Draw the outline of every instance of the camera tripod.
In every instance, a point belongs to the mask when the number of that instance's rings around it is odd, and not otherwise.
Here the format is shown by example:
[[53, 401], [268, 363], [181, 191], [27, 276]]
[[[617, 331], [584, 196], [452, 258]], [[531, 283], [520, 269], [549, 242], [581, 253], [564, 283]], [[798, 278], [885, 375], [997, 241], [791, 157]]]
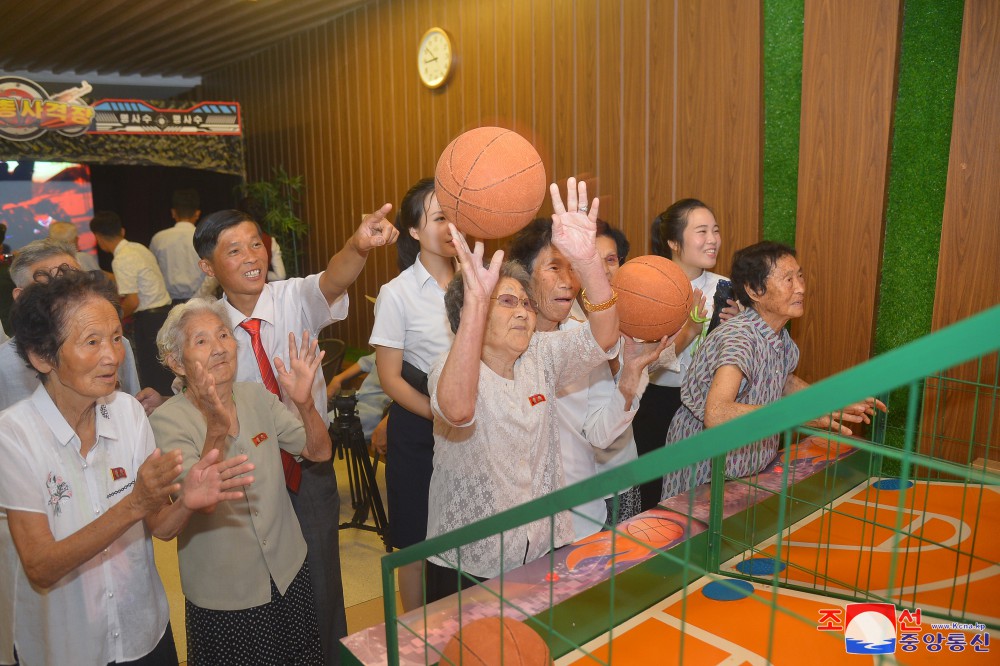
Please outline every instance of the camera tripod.
[[[368, 452], [361, 423], [356, 410], [357, 400], [352, 392], [345, 392], [333, 399], [336, 415], [330, 427], [330, 436], [341, 460], [346, 460], [352, 507], [355, 510], [351, 520], [340, 524], [339, 529], [353, 528], [377, 533], [389, 552], [386, 514], [376, 479], [377, 457], [374, 466]], [[369, 513], [371, 513], [374, 525], [367, 524]]]

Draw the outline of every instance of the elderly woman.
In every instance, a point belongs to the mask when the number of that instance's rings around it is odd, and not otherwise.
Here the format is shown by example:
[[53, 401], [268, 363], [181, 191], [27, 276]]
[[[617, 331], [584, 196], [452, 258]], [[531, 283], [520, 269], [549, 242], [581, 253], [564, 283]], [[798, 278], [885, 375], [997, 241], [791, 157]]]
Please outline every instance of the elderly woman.
[[263, 384], [236, 382], [237, 345], [223, 302], [195, 299], [173, 308], [156, 338], [161, 360], [181, 381], [185, 389], [152, 413], [151, 422], [158, 445], [178, 448], [183, 454], [184, 473], [216, 450], [246, 454], [256, 468], [256, 481], [241, 502], [226, 503], [213, 512], [194, 515], [177, 538], [182, 588], [186, 597], [186, 624], [189, 659], [196, 664], [322, 664], [322, 656], [304, 539], [285, 486], [279, 450], [317, 462], [331, 458], [331, 439], [312, 398], [311, 388], [323, 355], [304, 332], [300, 348], [289, 334], [289, 368], [278, 358], [274, 360], [281, 391], [297, 406], [298, 419]]
[[[802, 316], [804, 309], [805, 281], [793, 249], [782, 244], [766, 241], [739, 250], [734, 257], [731, 274], [735, 293], [744, 310], [723, 324], [707, 338], [684, 380], [681, 391], [681, 404], [668, 430], [667, 446], [675, 444], [702, 431], [705, 427], [713, 427], [776, 401], [783, 396], [807, 387], [808, 383], [793, 374], [799, 359], [799, 351], [785, 327], [790, 319]], [[778, 449], [779, 437], [775, 435], [726, 454], [726, 472], [727, 476], [742, 477], [757, 473], [773, 460]], [[882, 402], [870, 397], [807, 424], [819, 427], [830, 427], [846, 435], [853, 433], [840, 422], [869, 423], [875, 408], [886, 410]], [[710, 480], [711, 461], [705, 460], [695, 466], [693, 477], [690, 466], [664, 477], [662, 495], [663, 500]]]
[[117, 372], [125, 353], [116, 290], [103, 275], [70, 270], [25, 288], [15, 303], [12, 318], [18, 354], [36, 370], [42, 382], [33, 394], [0, 414], [0, 504], [7, 511], [10, 530], [21, 562], [17, 573], [15, 646], [22, 664], [177, 664], [166, 599], [154, 562], [150, 534], [169, 539], [194, 511], [210, 509], [222, 500], [238, 499], [243, 493], [233, 490], [254, 480], [237, 476], [253, 469], [244, 455], [217, 464], [218, 452], [203, 458], [180, 485], [174, 481], [181, 471], [181, 452], [162, 453], [157, 449], [142, 406], [128, 394], [116, 392]]
[[[591, 478], [598, 473], [597, 452], [605, 453], [630, 428], [648, 379], [646, 367], [660, 355], [672, 339], [665, 336], [659, 343], [643, 344], [628, 338], [623, 340], [621, 358], [594, 368], [588, 375], [561, 387], [555, 397], [565, 485], [569, 485]], [[574, 330], [587, 320], [582, 312], [574, 311], [581, 285], [568, 260], [552, 243], [553, 221], [539, 218], [534, 221], [513, 237], [508, 254], [530, 272], [532, 293], [537, 304], [536, 331], [540, 333]], [[572, 514], [575, 541], [599, 532], [605, 524], [616, 524], [623, 514], [629, 517], [639, 512], [639, 490], [630, 489], [621, 493], [617, 512], [613, 501], [607, 502], [599, 498], [575, 508]], [[588, 217], [596, 226], [596, 243], [608, 281], [617, 268], [619, 260], [615, 241], [608, 237], [608, 224], [598, 220], [595, 206], [589, 210]]]
[[[564, 485], [554, 399], [559, 391], [616, 355], [619, 336], [616, 300], [595, 245], [595, 223], [587, 218], [585, 189], [570, 178], [566, 207], [555, 184], [551, 187], [554, 209], [552, 243], [573, 267], [584, 288], [585, 306], [591, 313], [589, 322], [571, 331], [535, 336], [536, 312], [528, 274], [518, 265], [502, 264], [502, 252], [495, 253], [488, 269], [483, 267], [483, 245], [477, 242], [474, 254], [456, 229], [451, 232], [459, 251], [461, 272], [450, 285], [445, 298], [450, 324], [456, 335], [452, 349], [433, 366], [428, 378], [434, 422], [434, 468], [430, 485], [428, 537], [435, 536], [552, 492]], [[550, 521], [540, 521], [504, 532], [502, 561], [499, 535], [461, 547], [461, 570], [483, 580], [542, 556], [553, 542], [556, 547], [572, 540], [573, 532], [568, 512], [555, 518], [555, 533], [550, 536]], [[428, 600], [438, 599], [457, 590], [456, 552], [447, 552], [427, 560]]]

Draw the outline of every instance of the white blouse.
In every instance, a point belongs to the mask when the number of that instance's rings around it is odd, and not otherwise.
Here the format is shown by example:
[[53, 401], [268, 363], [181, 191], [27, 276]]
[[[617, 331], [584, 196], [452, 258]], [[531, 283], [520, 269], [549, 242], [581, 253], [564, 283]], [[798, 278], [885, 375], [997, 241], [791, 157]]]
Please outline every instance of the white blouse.
[[[82, 458], [80, 440], [54, 404], [42, 385], [31, 397], [0, 413], [0, 457], [5, 461], [0, 470], [0, 507], [45, 515], [54, 538], [59, 541], [75, 533], [130, 495], [138, 469], [155, 447], [152, 432], [141, 405], [133, 397], [117, 392], [97, 402], [96, 428], [97, 444]], [[15, 643], [22, 664], [102, 664], [137, 660], [153, 650], [163, 635], [169, 619], [167, 600], [155, 565], [151, 538], [143, 522], [137, 522], [107, 548], [44, 591], [33, 587], [19, 564], [17, 574]]]
[[[514, 379], [502, 378], [482, 363], [473, 422], [458, 427], [443, 418], [437, 399], [437, 384], [448, 354], [441, 357], [428, 375], [434, 421], [434, 468], [430, 485], [428, 539], [556, 491], [564, 485], [555, 401], [558, 390], [582, 378], [617, 352], [605, 353], [593, 337], [589, 323], [573, 330], [534, 335], [527, 349], [514, 365]], [[503, 561], [498, 534], [460, 548], [462, 570], [478, 577], [491, 578], [544, 555], [551, 547], [558, 547], [574, 540], [569, 512], [557, 513], [553, 536], [547, 518], [503, 532]], [[453, 550], [428, 559], [439, 565], [457, 569], [457, 555]]]

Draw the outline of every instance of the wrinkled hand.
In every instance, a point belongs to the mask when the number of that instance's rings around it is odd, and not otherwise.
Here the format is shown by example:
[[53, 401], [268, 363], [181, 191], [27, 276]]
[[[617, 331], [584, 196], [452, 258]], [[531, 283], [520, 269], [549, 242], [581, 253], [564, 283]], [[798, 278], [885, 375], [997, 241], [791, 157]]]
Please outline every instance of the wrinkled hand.
[[724, 322], [730, 319], [741, 311], [742, 309], [738, 301], [731, 299], [727, 299], [727, 307], [720, 310], [719, 315], [720, 321]]
[[599, 201], [596, 197], [587, 208], [587, 188], [585, 180], [577, 182], [575, 178], [571, 177], [567, 181], [567, 200], [564, 206], [558, 185], [553, 183], [549, 186], [553, 207], [552, 244], [573, 263], [597, 258], [596, 247], [596, 225]]
[[673, 342], [680, 331], [671, 335], [666, 335], [658, 341], [638, 341], [627, 335], [623, 337], [624, 343], [622, 356], [625, 367], [640, 370], [657, 361], [660, 356]]
[[475, 244], [475, 250], [471, 252], [464, 236], [458, 232], [457, 228], [449, 222], [449, 227], [457, 251], [459, 263], [463, 278], [464, 292], [466, 302], [472, 300], [482, 303], [488, 302], [499, 279], [500, 268], [503, 262], [504, 254], [502, 250], [495, 251], [488, 268], [484, 266], [483, 259], [485, 250], [483, 243], [478, 240]]
[[390, 203], [386, 203], [378, 210], [366, 216], [352, 238], [354, 245], [359, 252], [365, 253], [374, 248], [388, 245], [394, 243], [398, 236], [398, 231], [392, 223], [388, 221], [386, 217], [393, 207]]
[[137, 470], [134, 486], [127, 500], [131, 509], [144, 517], [159, 510], [168, 500], [171, 495], [179, 492], [181, 485], [174, 482], [182, 470], [182, 455], [180, 451], [174, 451], [164, 455], [160, 449], [155, 449]]
[[204, 417], [210, 433], [227, 433], [231, 427], [230, 417], [223, 405], [217, 391], [214, 377], [206, 371], [200, 362], [196, 362], [186, 382], [188, 399], [197, 407]]
[[249, 463], [247, 455], [240, 455], [218, 462], [222, 452], [218, 449], [212, 449], [192, 466], [182, 484], [181, 500], [187, 510], [198, 511], [213, 507], [220, 502], [241, 499], [245, 493], [234, 489], [250, 485], [254, 480], [254, 476], [243, 476], [254, 469], [254, 465]]
[[167, 398], [158, 393], [155, 389], [148, 387], [140, 390], [135, 397], [142, 406], [147, 416], [151, 415], [153, 411], [166, 401]]
[[387, 452], [387, 424], [388, 418], [386, 415], [378, 424], [372, 433], [371, 442], [374, 449], [379, 455], [385, 456]]
[[863, 400], [849, 405], [831, 414], [822, 416], [806, 424], [823, 429], [828, 429], [849, 436], [853, 434], [852, 430], [843, 424], [844, 422], [869, 424], [876, 409], [887, 413], [887, 407], [883, 402], [873, 397], [868, 397]]
[[289, 347], [290, 369], [287, 369], [280, 357], [274, 357], [274, 364], [276, 371], [276, 376], [284, 395], [288, 396], [296, 405], [312, 403], [312, 385], [325, 353], [318, 350], [318, 341], [314, 340], [311, 343], [308, 331], [303, 331], [301, 347], [297, 348], [294, 333], [289, 333]]

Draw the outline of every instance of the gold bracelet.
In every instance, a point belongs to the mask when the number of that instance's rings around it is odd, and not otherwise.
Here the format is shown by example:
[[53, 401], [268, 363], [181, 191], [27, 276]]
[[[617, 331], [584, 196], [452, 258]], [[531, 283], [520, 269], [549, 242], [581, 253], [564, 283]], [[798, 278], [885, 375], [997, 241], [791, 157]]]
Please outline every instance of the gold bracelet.
[[606, 310], [615, 305], [619, 295], [612, 289], [612, 296], [607, 301], [596, 304], [591, 303], [586, 297], [586, 292], [583, 288], [581, 295], [584, 309], [589, 312], [598, 312]]

